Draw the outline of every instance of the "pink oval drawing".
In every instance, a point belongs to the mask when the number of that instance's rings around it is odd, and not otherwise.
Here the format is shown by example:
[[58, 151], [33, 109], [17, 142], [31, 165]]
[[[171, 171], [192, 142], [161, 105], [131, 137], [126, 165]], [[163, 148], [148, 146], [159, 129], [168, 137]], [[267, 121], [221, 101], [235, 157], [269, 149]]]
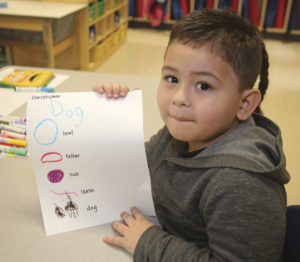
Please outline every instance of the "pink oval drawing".
[[61, 154], [57, 152], [47, 152], [49, 153], [45, 153], [41, 158], [41, 162], [43, 163], [60, 162], [62, 159], [63, 158]]
[[62, 178], [63, 180], [64, 175], [63, 171], [58, 169], [54, 169], [56, 170], [51, 170], [48, 174], [48, 180], [52, 183], [57, 183], [61, 182]]

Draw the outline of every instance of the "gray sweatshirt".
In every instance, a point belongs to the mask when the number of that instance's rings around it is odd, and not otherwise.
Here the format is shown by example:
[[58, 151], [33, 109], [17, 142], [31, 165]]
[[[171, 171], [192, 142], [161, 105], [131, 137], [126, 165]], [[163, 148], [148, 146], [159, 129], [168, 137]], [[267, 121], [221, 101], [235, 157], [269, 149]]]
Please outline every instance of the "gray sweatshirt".
[[282, 147], [281, 135], [278, 126], [268, 119], [260, 115], [255, 115], [248, 120], [238, 125], [228, 134], [190, 159], [181, 156], [187, 149], [187, 144], [174, 139], [165, 127], [161, 130], [146, 143], [146, 151], [151, 178], [152, 192], [156, 213], [162, 228], [154, 226], [145, 231], [138, 242], [134, 255], [134, 261], [141, 262], [147, 261], [186, 262], [198, 261], [267, 262], [275, 262], [280, 260], [284, 242], [285, 230], [286, 193], [283, 185], [289, 181], [289, 175], [285, 168], [286, 162]]

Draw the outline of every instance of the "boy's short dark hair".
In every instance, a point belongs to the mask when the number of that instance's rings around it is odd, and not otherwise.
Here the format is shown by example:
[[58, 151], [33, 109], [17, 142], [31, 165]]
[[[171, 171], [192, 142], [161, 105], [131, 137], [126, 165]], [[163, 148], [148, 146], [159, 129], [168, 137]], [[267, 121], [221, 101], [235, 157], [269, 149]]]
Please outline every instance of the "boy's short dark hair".
[[171, 32], [168, 46], [174, 42], [178, 42], [190, 46], [194, 48], [198, 48], [204, 45], [208, 45], [213, 53], [219, 56], [232, 67], [239, 80], [241, 90], [249, 89], [253, 87], [262, 66], [262, 54], [264, 50], [264, 44], [259, 30], [248, 20], [227, 10], [213, 9], [201, 9], [184, 16], [178, 21], [174, 25]]

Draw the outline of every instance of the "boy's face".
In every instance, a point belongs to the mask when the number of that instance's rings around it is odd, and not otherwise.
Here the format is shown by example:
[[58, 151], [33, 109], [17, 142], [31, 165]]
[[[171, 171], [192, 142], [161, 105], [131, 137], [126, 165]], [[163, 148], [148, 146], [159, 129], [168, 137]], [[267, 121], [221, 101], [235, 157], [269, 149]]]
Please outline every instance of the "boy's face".
[[239, 83], [236, 75], [229, 64], [225, 62], [219, 57], [210, 52], [209, 46], [205, 46], [198, 48], [194, 48], [175, 42], [169, 46], [166, 53], [162, 70], [162, 75], [158, 91], [157, 97], [159, 109], [163, 120], [172, 136], [177, 139], [189, 143], [189, 151], [197, 150], [208, 146], [230, 131], [238, 122], [236, 115], [241, 106], [242, 95], [239, 89]]

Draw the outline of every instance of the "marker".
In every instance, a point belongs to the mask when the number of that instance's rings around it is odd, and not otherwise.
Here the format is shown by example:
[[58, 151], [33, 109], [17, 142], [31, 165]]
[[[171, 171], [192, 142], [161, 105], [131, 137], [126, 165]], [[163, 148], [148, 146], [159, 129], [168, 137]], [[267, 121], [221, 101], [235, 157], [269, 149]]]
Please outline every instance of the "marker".
[[27, 141], [23, 140], [14, 139], [8, 138], [0, 137], [0, 143], [8, 144], [12, 145], [16, 145], [26, 147], [27, 145]]
[[15, 122], [10, 122], [10, 126], [21, 128], [21, 129], [26, 130], [26, 125], [19, 124]]
[[20, 117], [8, 115], [7, 116], [5, 115], [0, 115], [0, 118], [3, 118], [13, 120], [18, 120], [25, 121], [25, 118], [24, 117]]
[[10, 122], [8, 120], [4, 119], [1, 119], [0, 117], [0, 124], [4, 124], [8, 125]]
[[10, 131], [21, 134], [26, 134], [26, 130], [25, 130], [21, 128], [10, 126], [11, 125], [0, 124], [0, 130], [3, 129], [9, 131]]
[[18, 92], [54, 92], [55, 90], [54, 88], [46, 87], [15, 87], [15, 91]]
[[1, 116], [0, 117], [0, 123], [5, 124], [16, 123], [14, 124], [24, 125], [22, 126], [26, 125], [26, 122], [22, 120], [19, 120], [7, 117]]
[[4, 130], [3, 130], [1, 131], [0, 132], [1, 134], [17, 139], [22, 140], [26, 140], [26, 135], [20, 134], [19, 134], [12, 132]]
[[27, 155], [27, 151], [28, 153], [27, 149], [23, 148], [18, 148], [7, 146], [0, 145], [0, 151], [7, 153], [11, 153], [21, 155]]
[[26, 125], [26, 122], [22, 120], [15, 120], [15, 123], [21, 125]]

